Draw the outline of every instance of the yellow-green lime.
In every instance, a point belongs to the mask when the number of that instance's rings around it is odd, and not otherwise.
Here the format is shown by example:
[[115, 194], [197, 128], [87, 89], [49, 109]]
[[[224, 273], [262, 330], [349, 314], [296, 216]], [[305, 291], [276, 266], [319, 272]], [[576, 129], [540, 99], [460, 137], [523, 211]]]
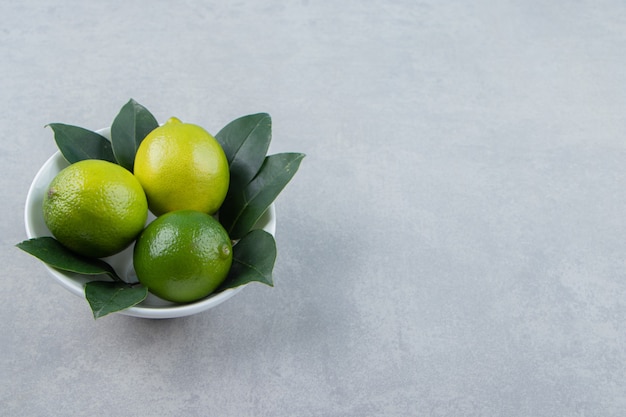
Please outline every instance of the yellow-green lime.
[[226, 278], [232, 263], [232, 243], [227, 233], [218, 221], [208, 214], [193, 210], [179, 210], [162, 215], [149, 224], [136, 241], [133, 258], [135, 271], [140, 282], [154, 294], [163, 299], [180, 303], [192, 302], [211, 294]]
[[230, 176], [227, 158], [219, 142], [203, 128], [197, 125], [182, 122], [173, 116], [163, 125], [150, 132], [141, 143], [135, 156], [134, 173], [145, 191], [150, 209], [157, 216], [175, 210], [191, 209], [211, 214], [215, 213], [223, 203], [229, 186]]
[[44, 197], [43, 208], [43, 215], [45, 223], [56, 239], [65, 246], [82, 255], [94, 257], [106, 257], [121, 251], [130, 245], [144, 228], [148, 213], [148, 205], [143, 189], [132, 173], [117, 164], [100, 160], [83, 160], [70, 165], [59, 172], [50, 184]]

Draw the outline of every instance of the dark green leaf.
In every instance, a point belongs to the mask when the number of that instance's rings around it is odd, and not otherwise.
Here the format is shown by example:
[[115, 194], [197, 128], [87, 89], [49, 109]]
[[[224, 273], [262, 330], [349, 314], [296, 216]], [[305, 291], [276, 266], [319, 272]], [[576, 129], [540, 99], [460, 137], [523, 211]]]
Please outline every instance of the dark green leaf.
[[52, 128], [57, 146], [65, 158], [70, 164], [87, 159], [96, 159], [105, 160], [111, 162], [116, 162], [112, 149], [111, 144], [106, 138], [95, 132], [80, 127], [59, 123], [52, 123], [48, 125]]
[[227, 231], [232, 239], [237, 239], [247, 234], [298, 170], [300, 164], [305, 155], [300, 153], [282, 153], [266, 157], [258, 173], [249, 184], [229, 194], [220, 209], [219, 217], [220, 221]]
[[121, 282], [99, 281], [92, 281], [85, 284], [85, 296], [92, 310], [95, 319], [102, 317], [108, 314], [129, 308], [143, 301], [147, 297], [148, 289], [140, 285], [134, 286]]
[[153, 130], [158, 127], [158, 123], [154, 116], [144, 107], [132, 99], [128, 103], [123, 106], [111, 125], [111, 141], [113, 152], [118, 163], [125, 168], [132, 172], [134, 164], [135, 155], [138, 148], [143, 139]]
[[272, 235], [265, 231], [260, 229], [256, 229], [251, 231], [234, 245], [233, 250], [233, 263], [227, 277], [218, 290], [218, 292], [228, 288], [234, 288], [255, 281], [271, 286], [273, 286], [272, 273], [277, 253], [275, 241]]
[[271, 117], [265, 113], [260, 113], [241, 117], [231, 122], [216, 134], [216, 138], [220, 143], [227, 157], [230, 167], [230, 179], [231, 189], [236, 189], [247, 184], [256, 174], [263, 163], [265, 157], [271, 140]]
[[21, 242], [15, 246], [34, 256], [49, 265], [58, 269], [86, 275], [96, 275], [105, 274], [116, 280], [122, 281], [112, 267], [107, 263], [101, 259], [85, 257], [69, 250], [55, 239], [51, 237], [38, 237]]

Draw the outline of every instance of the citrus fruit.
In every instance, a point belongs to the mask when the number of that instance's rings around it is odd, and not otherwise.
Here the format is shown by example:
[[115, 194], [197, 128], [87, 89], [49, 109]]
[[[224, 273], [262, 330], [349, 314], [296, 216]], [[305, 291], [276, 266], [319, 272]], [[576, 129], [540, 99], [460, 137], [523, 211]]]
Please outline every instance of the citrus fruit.
[[59, 172], [51, 182], [44, 197], [43, 206], [43, 214], [45, 223], [56, 239], [65, 246], [80, 254], [93, 257], [106, 257], [119, 252], [129, 246], [143, 229], [148, 215], [148, 207], [146, 197], [140, 184], [130, 172], [117, 164], [100, 160], [83, 160], [70, 165]]
[[196, 301], [212, 293], [225, 279], [230, 269], [232, 261], [232, 246], [230, 238], [220, 223], [210, 215], [193, 210], [179, 210], [162, 215], [147, 226], [135, 243], [133, 260], [135, 271], [140, 282], [154, 294], [163, 299], [180, 303]]
[[150, 210], [157, 216], [175, 210], [191, 209], [211, 214], [215, 213], [223, 202], [228, 190], [230, 177], [228, 162], [222, 147], [216, 139], [200, 126], [182, 122], [173, 116], [163, 125], [150, 132], [141, 143], [135, 156], [134, 173], [146, 192]]

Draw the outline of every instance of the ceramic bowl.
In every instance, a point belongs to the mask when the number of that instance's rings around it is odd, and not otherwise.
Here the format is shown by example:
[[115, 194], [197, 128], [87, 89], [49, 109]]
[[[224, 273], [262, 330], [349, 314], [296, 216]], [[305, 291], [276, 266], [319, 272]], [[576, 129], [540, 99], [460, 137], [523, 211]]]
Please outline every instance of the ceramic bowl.
[[[28, 191], [25, 208], [25, 227], [28, 238], [32, 238], [52, 235], [44, 222], [42, 208], [44, 194], [53, 178], [68, 164], [60, 152], [56, 152], [45, 162], [36, 175]], [[208, 296], [195, 302], [186, 304], [176, 304], [159, 298], [149, 293], [147, 298], [136, 306], [119, 312], [121, 314], [137, 317], [157, 319], [172, 318], [187, 316], [202, 312], [218, 305], [232, 297], [243, 289], [245, 285]], [[42, 263], [52, 278], [72, 293], [84, 298], [84, 284], [89, 280], [87, 276], [59, 270]], [[113, 256], [104, 258], [116, 271], [124, 279], [133, 282], [137, 281], [132, 262], [132, 256], [133, 244], [129, 248]], [[273, 203], [254, 227], [262, 229], [274, 235], [276, 226], [276, 214], [275, 207]], [[110, 133], [110, 129], [104, 129], [97, 132], [108, 138]], [[155, 219], [150, 213], [148, 223]]]

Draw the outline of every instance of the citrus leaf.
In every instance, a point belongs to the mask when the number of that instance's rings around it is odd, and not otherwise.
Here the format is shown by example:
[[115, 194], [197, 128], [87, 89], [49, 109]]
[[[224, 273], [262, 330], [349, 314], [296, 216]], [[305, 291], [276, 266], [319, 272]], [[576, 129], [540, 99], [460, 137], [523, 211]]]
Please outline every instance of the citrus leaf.
[[52, 128], [57, 146], [66, 160], [71, 164], [86, 159], [96, 159], [105, 160], [111, 162], [116, 162], [112, 149], [111, 144], [105, 137], [95, 132], [80, 127], [59, 123], [50, 123], [48, 126]]
[[274, 200], [296, 173], [302, 160], [305, 155], [300, 153], [281, 153], [265, 157], [264, 162], [256, 176], [244, 187], [235, 190], [227, 196], [219, 212], [220, 221], [232, 239], [237, 239], [242, 237], [250, 231], [254, 225], [261, 217]]
[[154, 116], [144, 107], [131, 98], [128, 103], [123, 106], [111, 125], [111, 139], [112, 149], [118, 164], [132, 172], [134, 164], [135, 154], [140, 144], [147, 135], [149, 133], [159, 125]]
[[87, 275], [96, 275], [105, 274], [116, 280], [122, 281], [111, 266], [101, 259], [86, 257], [75, 253], [68, 249], [55, 239], [51, 237], [38, 237], [21, 242], [15, 246], [34, 256], [52, 267], [62, 270]]
[[148, 289], [142, 286], [132, 286], [122, 282], [100, 281], [92, 281], [85, 284], [85, 296], [92, 310], [92, 312], [95, 320], [106, 315], [129, 308], [143, 301], [147, 297]]
[[228, 275], [225, 280], [218, 289], [217, 292], [230, 288], [234, 288], [254, 281], [273, 286], [272, 272], [277, 254], [275, 240], [271, 234], [261, 229], [256, 229], [251, 231], [238, 241], [233, 247], [233, 262]]
[[232, 121], [219, 131], [215, 137], [223, 148], [230, 166], [230, 189], [236, 189], [247, 184], [256, 174], [263, 163], [271, 140], [271, 118], [269, 114], [259, 113], [241, 117]]

